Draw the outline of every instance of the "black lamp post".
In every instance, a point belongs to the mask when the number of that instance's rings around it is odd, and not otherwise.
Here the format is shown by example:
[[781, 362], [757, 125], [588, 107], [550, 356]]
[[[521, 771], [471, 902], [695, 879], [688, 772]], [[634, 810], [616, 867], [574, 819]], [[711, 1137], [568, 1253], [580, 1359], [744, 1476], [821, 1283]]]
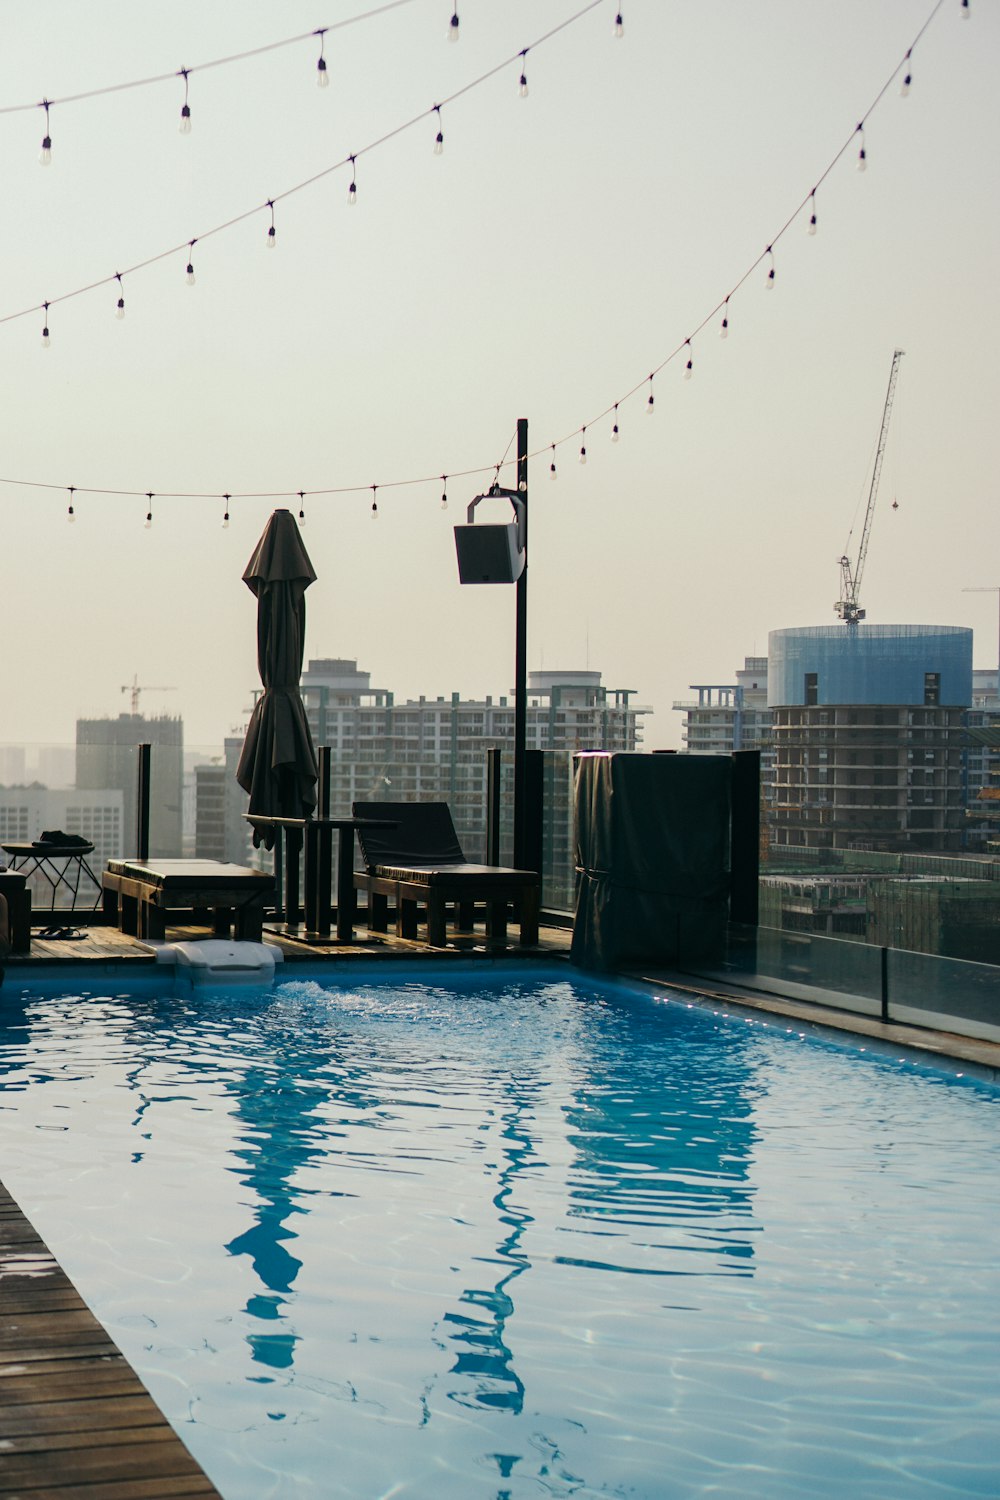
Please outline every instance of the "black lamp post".
[[[517, 422], [517, 488], [512, 490], [494, 484], [485, 494], [477, 496], [468, 507], [467, 525], [454, 527], [461, 583], [516, 583], [515, 620], [514, 825], [513, 866], [523, 869], [527, 846], [525, 819], [527, 672], [527, 549], [528, 543], [527, 418]], [[484, 498], [506, 498], [511, 501], [515, 515], [514, 521], [503, 525], [474, 525], [474, 510]]]

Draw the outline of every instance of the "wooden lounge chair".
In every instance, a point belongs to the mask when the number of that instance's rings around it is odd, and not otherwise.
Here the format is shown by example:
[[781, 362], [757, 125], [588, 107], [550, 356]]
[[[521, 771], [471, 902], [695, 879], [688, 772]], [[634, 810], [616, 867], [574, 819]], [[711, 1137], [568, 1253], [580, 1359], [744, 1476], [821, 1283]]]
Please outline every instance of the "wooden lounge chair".
[[248, 868], [209, 860], [156, 858], [146, 861], [122, 859], [110, 860], [102, 878], [105, 914], [117, 921], [121, 930], [139, 938], [164, 939], [168, 912], [211, 912], [216, 936], [233, 935], [237, 940], [261, 941], [265, 901], [275, 888], [273, 875]]
[[506, 945], [508, 909], [512, 904], [519, 922], [521, 946], [537, 945], [541, 880], [536, 871], [471, 864], [465, 858], [446, 802], [354, 802], [354, 817], [392, 820], [392, 828], [359, 828], [358, 835], [366, 870], [355, 875], [355, 887], [368, 893], [368, 923], [371, 931], [387, 931], [389, 900], [395, 903], [397, 936], [416, 939], [420, 906], [426, 908], [427, 940], [432, 946], [444, 947], [447, 941], [447, 907], [456, 906], [460, 930], [472, 929], [477, 903], [486, 905], [486, 928], [489, 941], [498, 946]]

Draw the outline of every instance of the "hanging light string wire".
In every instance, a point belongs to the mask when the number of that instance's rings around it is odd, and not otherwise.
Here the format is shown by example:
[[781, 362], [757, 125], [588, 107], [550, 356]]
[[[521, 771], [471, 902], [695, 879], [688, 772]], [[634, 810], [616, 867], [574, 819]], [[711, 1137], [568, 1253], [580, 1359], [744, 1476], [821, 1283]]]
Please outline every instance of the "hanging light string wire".
[[[859, 129], [883, 99], [902, 70], [908, 70], [913, 51], [945, 4], [945, 0], [937, 0], [900, 62], [892, 71], [849, 136], [764, 250], [747, 268], [735, 283], [731, 290], [657, 366], [601, 412], [554, 442], [547, 442], [528, 455], [533, 459], [543, 454], [553, 454], [556, 448], [576, 439], [587, 429], [613, 414], [617, 418], [618, 407], [651, 385], [652, 379], [689, 347], [691, 340], [722, 312], [727, 314], [731, 299], [745, 284], [765, 260], [773, 257], [773, 247], [786, 233], [804, 209], [814, 202], [815, 193], [856, 141]], [[306, 490], [293, 489], [261, 492], [231, 492], [231, 499], [277, 499], [307, 496], [316, 497], [365, 493], [373, 487], [367, 483]], [[419, 486], [439, 482], [441, 473], [379, 483], [376, 489], [390, 489]], [[450, 479], [472, 478], [491, 473], [498, 474], [507, 460], [506, 454], [500, 465], [486, 464], [464, 470], [447, 470]], [[79, 486], [74, 486], [75, 493], [126, 497], [148, 494], [144, 491]], [[67, 485], [38, 481], [11, 479], [0, 476], [0, 482], [5, 485], [49, 490], [67, 491]], [[158, 496], [174, 499], [222, 499], [222, 493], [209, 491], [159, 491]], [[459, 91], [451, 99], [458, 98], [516, 61], [521, 55], [520, 51]], [[387, 134], [363, 150], [368, 152], [433, 113], [431, 109]], [[593, 0], [588, 5], [540, 39], [535, 47], [605, 1]], [[47, 308], [51, 303], [83, 292], [88, 287], [28, 310], [33, 313]], [[159, 260], [180, 250], [187, 251], [191, 242], [186, 241], [180, 246], [153, 259]], [[100, 286], [115, 281], [113, 274], [92, 286]], [[0, 319], [1, 323], [26, 315], [20, 312]], [[310, 184], [337, 168], [330, 168], [310, 180]], [[309, 184], [305, 183], [279, 196], [275, 201]], [[251, 216], [248, 212], [229, 222], [235, 223]], [[229, 226], [223, 225], [208, 233], [216, 233]], [[347, 165], [348, 158], [337, 166]]]
[[[194, 66], [138, 79], [134, 79], [71, 94], [50, 98], [45, 101], [50, 107], [63, 106], [113, 94], [155, 85], [199, 72], [230, 65], [335, 32], [411, 4], [415, 0], [389, 0], [371, 11], [354, 15], [298, 35], [281, 39], [252, 49], [207, 61]], [[37, 101], [29, 103], [0, 106], [0, 116], [36, 110], [43, 106]]]
[[[449, 105], [476, 89], [507, 69], [522, 56], [519, 51], [412, 118], [394, 127], [365, 146], [260, 204], [204, 231], [126, 268], [120, 275], [130, 276], [188, 250], [192, 243], [201, 243], [262, 213], [273, 212], [273, 206], [311, 187], [344, 168], [353, 168], [357, 159], [374, 151], [436, 114], [442, 107]], [[119, 273], [112, 274], [13, 313], [0, 316], [0, 326], [38, 313], [49, 307], [64, 303], [114, 282]], [[604, 4], [607, 0], [591, 0], [582, 8], [551, 29], [531, 45], [538, 47]]]

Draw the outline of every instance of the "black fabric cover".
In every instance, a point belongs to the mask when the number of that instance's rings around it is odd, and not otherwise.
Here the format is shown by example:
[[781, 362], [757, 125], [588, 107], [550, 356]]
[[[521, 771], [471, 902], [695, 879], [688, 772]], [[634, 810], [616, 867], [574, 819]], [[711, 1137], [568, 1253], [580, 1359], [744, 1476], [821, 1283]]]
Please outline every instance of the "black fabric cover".
[[599, 753], [577, 757], [575, 788], [576, 860], [579, 880], [571, 956], [573, 963], [593, 970], [616, 970], [653, 962], [672, 963], [723, 956], [728, 912], [731, 762], [728, 757]]
[[358, 836], [365, 864], [371, 870], [375, 865], [416, 866], [461, 864], [466, 861], [446, 802], [355, 802], [352, 807], [354, 818], [391, 820], [396, 826], [384, 828], [358, 828]]

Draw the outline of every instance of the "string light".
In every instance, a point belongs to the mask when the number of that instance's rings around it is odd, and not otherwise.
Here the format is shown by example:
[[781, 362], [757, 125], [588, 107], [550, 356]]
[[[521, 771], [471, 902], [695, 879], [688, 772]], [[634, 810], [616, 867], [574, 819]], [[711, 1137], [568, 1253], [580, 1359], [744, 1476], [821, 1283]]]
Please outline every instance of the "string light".
[[859, 122], [855, 133], [860, 135], [860, 142], [856, 166], [858, 172], [864, 172], [867, 167], [867, 160], [863, 122]]
[[67, 519], [69, 523], [75, 523], [75, 513], [74, 504], [75, 486], [68, 487], [69, 499], [67, 510]]
[[550, 479], [554, 482], [557, 478], [557, 468], [555, 459], [556, 449], [554, 442], [551, 446]]
[[909, 65], [912, 51], [912, 49], [907, 51], [905, 59], [906, 70], [900, 86], [900, 96], [905, 98], [909, 95], [912, 81], [912, 73]]
[[441, 106], [436, 104], [434, 107], [434, 111], [437, 117], [437, 123], [438, 127], [433, 148], [435, 155], [442, 155], [444, 139], [441, 124]]
[[373, 521], [377, 521], [379, 515], [377, 501], [377, 485], [372, 484], [371, 488], [373, 496], [370, 515]]
[[319, 28], [315, 34], [320, 37], [320, 51], [317, 63], [317, 86], [324, 89], [329, 86], [329, 75], [326, 61], [324, 55], [324, 45], [326, 28]]
[[448, 507], [447, 484], [447, 475], [442, 475], [441, 477], [443, 488], [441, 496], [440, 507], [442, 511], [446, 511]]
[[51, 143], [49, 117], [50, 102], [43, 99], [42, 104], [45, 114], [45, 127], [40, 152], [39, 160], [41, 165], [48, 167], [51, 163]]
[[586, 465], [587, 461], [587, 452], [585, 444], [586, 434], [586, 425], [581, 430], [581, 445], [579, 453], [579, 461], [581, 465]]
[[186, 267], [186, 283], [189, 285], [195, 285], [195, 273], [193, 263], [193, 251], [196, 240], [189, 241], [189, 252]]
[[184, 102], [181, 110], [179, 132], [185, 136], [191, 132], [191, 112], [189, 104], [189, 69], [181, 68], [177, 75], [184, 79]]
[[613, 409], [614, 415], [614, 421], [611, 436], [611, 441], [616, 444], [619, 440], [619, 426], [617, 418], [618, 416], [618, 403], [616, 402]]
[[815, 188], [810, 196], [809, 202], [810, 206], [810, 215], [807, 226], [807, 233], [811, 236], [815, 236], [817, 229], [817, 219], [815, 199]]
[[729, 321], [728, 316], [729, 298], [727, 295], [723, 308], [723, 315], [719, 330], [720, 339], [724, 340], [728, 338], [729, 332]]
[[623, 18], [620, 9], [616, 14], [614, 23], [613, 34], [616, 39], [622, 38], [624, 34]]
[[649, 391], [646, 408], [647, 415], [652, 415], [654, 411], [655, 405], [653, 387], [654, 374], [652, 372], [648, 378]]
[[961, 0], [961, 15], [963, 20], [968, 20], [970, 15], [970, 0]]
[[154, 496], [153, 492], [146, 492], [148, 506], [144, 524], [144, 529], [151, 529], [153, 520], [152, 503]]
[[223, 496], [225, 503], [224, 515], [222, 522], [222, 529], [229, 529], [230, 523], [230, 517], [229, 502], [231, 497], [228, 493]]
[[458, 42], [460, 33], [460, 25], [457, 10], [454, 10], [449, 23], [448, 38], [450, 42], [454, 43]]
[[266, 245], [269, 250], [274, 250], [276, 243], [276, 230], [274, 216], [274, 200], [267, 200], [266, 206], [270, 210], [271, 222], [267, 232]]
[[688, 352], [688, 356], [684, 370], [684, 380], [691, 380], [693, 372], [693, 362], [690, 339], [687, 339], [684, 346]]
[[116, 305], [115, 315], [117, 319], [123, 320], [125, 316], [125, 304], [121, 274], [116, 272], [119, 294]]
[[348, 192], [348, 204], [353, 207], [356, 203], [357, 199], [356, 170], [356, 157], [352, 155], [347, 158], [351, 168], [352, 178]]
[[524, 48], [519, 54], [521, 61], [521, 68], [518, 91], [520, 97], [527, 97], [529, 92], [525, 69], [526, 65], [526, 58], [529, 48]]
[[42, 333], [42, 344], [44, 348], [50, 348], [50, 332], [48, 324], [48, 320], [49, 302], [43, 303], [44, 317], [44, 323]]
[[300, 504], [298, 515], [298, 521], [300, 525], [305, 525], [306, 519], [304, 508], [304, 504], [305, 492], [301, 490], [298, 493]]
[[766, 252], [770, 259], [770, 265], [765, 286], [768, 291], [773, 290], [776, 277], [776, 270], [773, 252], [773, 247], [769, 245]]

